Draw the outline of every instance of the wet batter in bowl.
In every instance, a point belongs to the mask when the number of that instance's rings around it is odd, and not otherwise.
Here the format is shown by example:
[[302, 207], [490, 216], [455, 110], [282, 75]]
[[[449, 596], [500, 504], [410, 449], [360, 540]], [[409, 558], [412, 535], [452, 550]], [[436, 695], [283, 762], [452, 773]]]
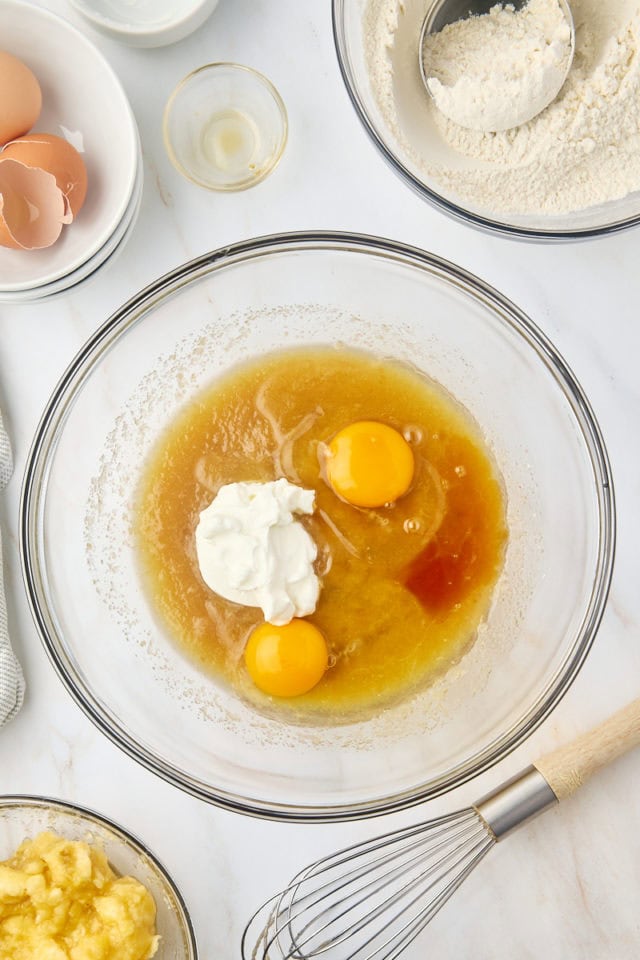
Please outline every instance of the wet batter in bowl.
[[[265, 356], [231, 371], [194, 399], [165, 431], [144, 469], [137, 505], [136, 535], [148, 593], [159, 617], [181, 648], [206, 670], [260, 707], [284, 711], [285, 716], [336, 722], [374, 712], [423, 686], [464, 654], [486, 614], [502, 566], [507, 539], [505, 494], [497, 469], [473, 419], [448, 393], [412, 368], [387, 359], [338, 347], [298, 349]], [[313, 690], [294, 698], [268, 698], [256, 688], [248, 674], [243, 656], [249, 635], [263, 620], [261, 610], [227, 601], [208, 588], [201, 577], [195, 550], [195, 530], [201, 513], [223, 485], [235, 482], [267, 482], [281, 477], [315, 493], [315, 512], [302, 520], [319, 549], [315, 565], [322, 587], [315, 612], [305, 618], [322, 632], [329, 650], [329, 667]], [[356, 506], [341, 499], [327, 481], [322, 459], [333, 438], [348, 425], [363, 421], [379, 422], [393, 428], [410, 443], [415, 467], [409, 490], [392, 504], [374, 508]]]

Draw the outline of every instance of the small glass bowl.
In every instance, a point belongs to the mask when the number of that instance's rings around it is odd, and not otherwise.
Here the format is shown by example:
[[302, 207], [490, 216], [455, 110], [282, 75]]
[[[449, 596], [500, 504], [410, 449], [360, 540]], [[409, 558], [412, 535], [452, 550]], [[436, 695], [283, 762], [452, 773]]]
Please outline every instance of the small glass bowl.
[[172, 163], [181, 174], [196, 184], [212, 190], [227, 191], [243, 190], [260, 182], [274, 169], [281, 157], [287, 140], [288, 124], [285, 106], [276, 89], [266, 77], [249, 67], [227, 62], [219, 62], [205, 65], [193, 71], [180, 82], [169, 98], [164, 111], [163, 128], [165, 147]]
[[188, 912], [180, 893], [164, 868], [144, 845], [121, 827], [93, 811], [54, 799], [34, 796], [9, 795], [0, 797], [0, 861], [10, 858], [23, 840], [30, 839], [47, 830], [74, 841], [82, 841], [98, 845], [104, 852], [112, 868], [118, 875], [134, 877], [148, 889], [156, 903], [156, 927], [161, 939], [155, 960], [197, 960], [198, 952], [195, 937]]

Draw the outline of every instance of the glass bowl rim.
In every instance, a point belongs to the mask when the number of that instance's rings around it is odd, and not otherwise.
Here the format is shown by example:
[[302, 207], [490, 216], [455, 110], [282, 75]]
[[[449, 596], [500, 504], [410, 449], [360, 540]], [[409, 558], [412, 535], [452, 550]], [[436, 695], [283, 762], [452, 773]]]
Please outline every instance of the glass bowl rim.
[[[282, 158], [289, 138], [289, 125], [287, 109], [281, 95], [273, 83], [265, 74], [250, 66], [232, 61], [211, 61], [193, 69], [182, 78], [172, 90], [164, 106], [162, 118], [162, 131], [165, 150], [174, 168], [188, 181], [195, 185], [216, 193], [240, 192], [258, 184], [267, 178], [276, 169]], [[197, 177], [183, 165], [176, 152], [169, 130], [169, 121], [173, 107], [181, 91], [188, 86], [195, 77], [205, 72], [214, 72], [220, 68], [228, 68], [243, 72], [259, 82], [271, 96], [277, 108], [282, 124], [280, 142], [276, 151], [267, 166], [257, 175], [251, 178], [233, 182], [227, 185], [214, 185]]]
[[17, 808], [49, 810], [66, 814], [75, 814], [80, 818], [107, 830], [150, 861], [174, 897], [179, 909], [180, 918], [187, 936], [191, 960], [198, 960], [199, 954], [194, 929], [188, 908], [179, 889], [164, 865], [141, 839], [119, 824], [93, 809], [75, 803], [44, 795], [24, 794], [0, 794], [0, 817], [5, 811]]
[[640, 224], [640, 213], [636, 215], [601, 226], [562, 230], [554, 230], [520, 227], [474, 213], [462, 206], [447, 199], [425, 184], [407, 168], [385, 142], [372, 122], [356, 88], [349, 62], [343, 16], [345, 0], [332, 0], [332, 25], [335, 51], [342, 80], [356, 114], [369, 138], [378, 149], [383, 158], [396, 174], [404, 181], [422, 198], [454, 220], [461, 221], [474, 228], [494, 234], [501, 234], [509, 238], [534, 242], [561, 242], [593, 239], [617, 233]]
[[[72, 698], [95, 725], [123, 751], [142, 766], [183, 791], [222, 808], [268, 820], [296, 822], [336, 822], [361, 819], [404, 809], [451, 791], [496, 765], [529, 737], [552, 712], [573, 683], [592, 646], [606, 606], [613, 570], [616, 534], [615, 497], [611, 469], [602, 434], [588, 400], [574, 374], [548, 338], [520, 308], [486, 282], [442, 257], [400, 242], [362, 234], [323, 230], [286, 232], [258, 237], [222, 247], [193, 259], [163, 275], [134, 295], [100, 325], [72, 360], [53, 391], [35, 431], [26, 462], [20, 500], [19, 543], [23, 578], [30, 610], [49, 659]], [[188, 776], [111, 725], [94, 696], [75, 672], [58, 640], [47, 609], [38, 556], [40, 538], [38, 523], [46, 489], [51, 454], [56, 450], [58, 433], [86, 381], [109, 348], [169, 293], [217, 269], [271, 254], [325, 250], [379, 256], [420, 269], [436, 269], [483, 301], [501, 321], [510, 325], [546, 366], [573, 411], [591, 461], [599, 519], [599, 549], [593, 584], [580, 631], [555, 673], [516, 723], [493, 739], [478, 754], [437, 779], [370, 801], [307, 805], [260, 800], [223, 791]]]

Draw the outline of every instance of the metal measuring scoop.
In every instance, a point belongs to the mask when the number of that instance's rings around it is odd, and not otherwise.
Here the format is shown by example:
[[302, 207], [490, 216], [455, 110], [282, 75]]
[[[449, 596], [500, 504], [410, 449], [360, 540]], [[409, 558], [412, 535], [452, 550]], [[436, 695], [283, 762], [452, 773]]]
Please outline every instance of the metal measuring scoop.
[[[419, 43], [419, 63], [422, 80], [429, 95], [435, 101], [434, 91], [431, 85], [428, 68], [424, 59], [424, 45], [426, 37], [438, 33], [446, 26], [473, 16], [485, 15], [498, 4], [504, 6], [508, 4], [514, 7], [516, 12], [522, 10], [530, 0], [433, 0], [422, 25]], [[526, 111], [516, 103], [507, 105], [508, 120], [498, 126], [485, 127], [462, 123], [459, 117], [445, 111], [450, 118], [464, 126], [469, 126], [475, 129], [490, 131], [502, 130], [521, 125], [540, 113], [555, 99], [565, 82], [573, 61], [575, 50], [575, 26], [568, 0], [556, 0], [567, 22], [570, 33], [570, 49], [565, 71], [557, 79], [557, 84], [551, 89], [545, 91], [546, 97], [537, 101]], [[435, 104], [442, 110], [442, 104]]]

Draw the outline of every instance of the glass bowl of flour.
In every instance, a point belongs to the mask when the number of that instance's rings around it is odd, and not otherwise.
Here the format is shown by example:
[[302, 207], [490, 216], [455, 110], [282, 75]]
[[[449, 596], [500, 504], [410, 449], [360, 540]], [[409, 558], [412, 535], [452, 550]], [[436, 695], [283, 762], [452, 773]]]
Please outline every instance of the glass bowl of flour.
[[[576, 28], [575, 53], [569, 75], [556, 99], [541, 113], [521, 126], [496, 132], [467, 129], [445, 116], [428, 96], [420, 72], [420, 32], [434, 0], [333, 0], [334, 37], [342, 76], [357, 113], [374, 143], [396, 172], [424, 198], [446, 212], [469, 223], [516, 237], [547, 240], [574, 239], [610, 233], [640, 223], [640, 10], [633, 0], [608, 0], [606, 7], [598, 0], [570, 0]], [[475, 26], [479, 42], [486, 44], [488, 63], [496, 69], [484, 82], [499, 84], [502, 61], [512, 54], [489, 30], [490, 14]], [[527, 15], [544, 29], [553, 22], [558, 0], [530, 0]], [[448, 29], [451, 62], [458, 64], [463, 53], [458, 23]]]

